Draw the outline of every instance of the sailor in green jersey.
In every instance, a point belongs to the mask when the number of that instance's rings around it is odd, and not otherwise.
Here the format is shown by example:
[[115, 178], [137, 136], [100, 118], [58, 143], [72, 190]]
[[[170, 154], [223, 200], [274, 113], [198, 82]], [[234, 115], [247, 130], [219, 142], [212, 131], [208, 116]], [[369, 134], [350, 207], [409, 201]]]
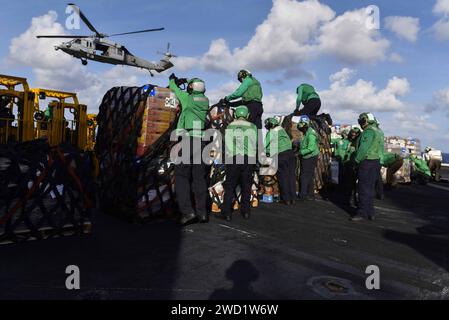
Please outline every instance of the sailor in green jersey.
[[242, 105], [236, 108], [234, 114], [235, 120], [228, 125], [225, 134], [225, 140], [226, 158], [225, 167], [226, 179], [224, 185], [225, 191], [221, 217], [228, 221], [232, 221], [232, 204], [235, 197], [235, 190], [239, 182], [241, 183], [241, 190], [240, 213], [246, 219], [250, 219], [251, 197], [251, 192], [253, 181], [254, 166], [256, 162], [257, 133], [257, 127], [252, 123], [248, 121], [249, 115], [248, 108]]
[[334, 155], [337, 161], [338, 161], [339, 169], [339, 183], [340, 187], [343, 187], [344, 175], [344, 162], [347, 157], [350, 141], [349, 143], [348, 136], [348, 130], [343, 130], [340, 135], [341, 135], [341, 139], [340, 139], [334, 143]]
[[276, 118], [269, 118], [265, 120], [265, 127], [268, 131], [265, 140], [265, 149], [267, 156], [274, 158], [277, 154], [277, 175], [280, 187], [281, 197], [284, 204], [289, 205], [294, 204], [296, 197], [296, 158], [292, 148], [292, 141], [287, 133]]
[[[296, 108], [294, 114], [296, 116], [306, 115], [310, 117], [315, 117], [317, 114], [321, 106], [321, 101], [319, 96], [315, 90], [315, 88], [309, 84], [304, 83], [297, 87], [296, 94], [297, 92]], [[302, 103], [304, 107], [300, 110], [301, 103]]]
[[380, 168], [380, 148], [382, 139], [378, 129], [375, 126], [374, 116], [369, 113], [362, 113], [359, 117], [359, 124], [363, 130], [355, 157], [355, 162], [358, 166], [358, 193], [359, 197], [357, 214], [350, 219], [353, 221], [359, 221], [365, 219], [374, 220], [375, 211], [374, 210], [375, 182], [378, 177]]
[[353, 205], [357, 205], [356, 191], [357, 187], [357, 173], [355, 163], [355, 158], [356, 152], [360, 139], [361, 131], [358, 127], [354, 127], [349, 131], [348, 136], [349, 143], [347, 151], [343, 159], [343, 181], [342, 185], [343, 189], [343, 204], [349, 207]]
[[242, 105], [246, 105], [249, 111], [249, 118], [248, 120], [256, 125], [258, 129], [262, 129], [262, 119], [263, 109], [262, 100], [263, 94], [260, 82], [252, 75], [250, 71], [246, 70], [240, 70], [237, 76], [238, 80], [241, 84], [236, 91], [229, 95], [223, 99], [227, 101], [231, 101], [242, 98]]
[[303, 139], [301, 140], [299, 154], [300, 158], [300, 180], [301, 188], [300, 199], [301, 201], [314, 199], [314, 175], [320, 151], [319, 150], [319, 142], [318, 135], [310, 125], [310, 119], [307, 115], [302, 115], [297, 126], [299, 131], [301, 131], [304, 135]]
[[49, 104], [49, 107], [48, 105], [44, 112], [46, 122], [47, 121], [48, 121], [52, 119], [53, 117], [53, 106], [52, 108]]
[[413, 155], [410, 155], [410, 160], [412, 161], [413, 165], [412, 175], [414, 179], [417, 179], [419, 183], [420, 182], [424, 184], [428, 182], [432, 178], [432, 174], [430, 169], [425, 160], [417, 157]]
[[[173, 73], [170, 77], [169, 88], [174, 92], [180, 103], [181, 111], [177, 125], [177, 130], [184, 130], [190, 143], [190, 156], [186, 163], [182, 162], [175, 165], [175, 186], [176, 196], [179, 208], [182, 215], [180, 222], [182, 224], [186, 224], [197, 218], [202, 222], [207, 222], [208, 218], [207, 211], [207, 198], [206, 167], [202, 159], [197, 159], [196, 156], [201, 158], [203, 145], [202, 138], [202, 130], [204, 130], [206, 117], [209, 107], [209, 101], [205, 94], [205, 83], [201, 79], [195, 78], [188, 81], [187, 88], [187, 92], [183, 91], [178, 87], [176, 77]], [[196, 211], [192, 208], [191, 189], [193, 189], [195, 200]]]
[[395, 186], [395, 174], [403, 165], [403, 158], [398, 154], [390, 152], [384, 152], [381, 159], [380, 160], [381, 166], [386, 167], [387, 169], [386, 182], [388, 187], [392, 187]]
[[[383, 157], [384, 151], [384, 134], [380, 127], [380, 124], [376, 117], [372, 116], [374, 117], [374, 127], [378, 130], [380, 135], [379, 144], [379, 158], [381, 162]], [[381, 175], [381, 170], [379, 170], [378, 175], [375, 186], [376, 194], [377, 199], [382, 200], [384, 196], [383, 184], [382, 173]]]
[[334, 149], [335, 147], [334, 155], [337, 160], [342, 164], [344, 160], [347, 156], [347, 154], [350, 142], [348, 138], [348, 133], [350, 133], [346, 130], [341, 131], [341, 139], [340, 139], [334, 143]]

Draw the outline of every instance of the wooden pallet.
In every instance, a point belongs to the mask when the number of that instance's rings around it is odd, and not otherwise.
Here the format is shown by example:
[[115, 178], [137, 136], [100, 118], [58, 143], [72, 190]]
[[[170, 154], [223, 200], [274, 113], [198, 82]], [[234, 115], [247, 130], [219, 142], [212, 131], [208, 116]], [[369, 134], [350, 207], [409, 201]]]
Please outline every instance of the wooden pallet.
[[[13, 240], [9, 239], [0, 240], [0, 246], [1, 245], [14, 243], [27, 241], [42, 240], [53, 238], [57, 238], [79, 234], [90, 234], [92, 231], [92, 222], [84, 222], [81, 230], [75, 228], [73, 224], [68, 224], [64, 225], [62, 232], [55, 234], [54, 232], [54, 228], [50, 227], [43, 227], [38, 229], [39, 234], [40, 238], [30, 234], [32, 230], [26, 229], [18, 230], [13, 233], [17, 238]], [[0, 234], [0, 239], [4, 236], [4, 232]]]

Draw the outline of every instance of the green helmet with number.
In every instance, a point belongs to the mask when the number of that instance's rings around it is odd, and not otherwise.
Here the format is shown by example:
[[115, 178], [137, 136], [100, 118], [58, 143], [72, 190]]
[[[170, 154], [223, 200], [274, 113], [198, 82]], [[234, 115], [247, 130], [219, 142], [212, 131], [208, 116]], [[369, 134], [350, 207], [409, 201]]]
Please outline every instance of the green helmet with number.
[[349, 132], [348, 136], [349, 140], [351, 140], [356, 139], [359, 135], [360, 137], [361, 132], [360, 128], [356, 127], [353, 127]]
[[301, 129], [306, 127], [309, 126], [310, 122], [310, 118], [306, 115], [302, 115], [300, 118], [300, 119], [297, 125], [298, 130], [302, 130]]
[[363, 128], [365, 126], [369, 124], [375, 124], [376, 122], [375, 118], [373, 114], [368, 112], [366, 112], [360, 114], [358, 120], [359, 125]]
[[198, 78], [193, 78], [188, 81], [187, 90], [188, 93], [205, 93], [206, 90], [204, 81]]
[[269, 118], [268, 118], [264, 121], [265, 127], [268, 130], [275, 127], [279, 125], [279, 120], [277, 118], [273, 117]]
[[244, 70], [240, 70], [238, 74], [238, 80], [241, 82], [247, 77], [252, 75], [250, 71], [243, 69]]
[[249, 112], [247, 107], [243, 105], [241, 105], [236, 108], [234, 112], [234, 118], [237, 119], [241, 118], [248, 119], [249, 115]]

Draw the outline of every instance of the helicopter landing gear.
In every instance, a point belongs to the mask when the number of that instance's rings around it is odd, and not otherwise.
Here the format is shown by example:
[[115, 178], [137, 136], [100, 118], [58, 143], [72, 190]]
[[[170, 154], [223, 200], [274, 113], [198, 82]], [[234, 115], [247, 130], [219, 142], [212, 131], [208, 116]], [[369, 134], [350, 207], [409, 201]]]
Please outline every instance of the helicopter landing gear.
[[88, 63], [88, 61], [84, 59], [81, 59], [81, 61], [82, 65], [86, 66]]

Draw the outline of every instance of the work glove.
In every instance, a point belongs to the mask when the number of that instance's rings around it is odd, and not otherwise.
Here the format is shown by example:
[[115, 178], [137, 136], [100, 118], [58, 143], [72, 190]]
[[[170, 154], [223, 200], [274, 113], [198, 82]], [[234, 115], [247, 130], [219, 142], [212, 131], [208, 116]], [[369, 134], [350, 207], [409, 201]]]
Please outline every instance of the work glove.
[[225, 97], [221, 99], [220, 99], [219, 103], [220, 105], [224, 105], [228, 104], [227, 98]]
[[179, 78], [178, 80], [178, 78], [175, 80], [178, 85], [178, 86], [188, 83], [188, 79], [186, 78]]
[[300, 113], [298, 108], [294, 110], [293, 115], [294, 116], [300, 116]]
[[175, 80], [175, 82], [176, 82], [178, 78], [176, 76], [173, 72], [169, 77], [169, 80]]

